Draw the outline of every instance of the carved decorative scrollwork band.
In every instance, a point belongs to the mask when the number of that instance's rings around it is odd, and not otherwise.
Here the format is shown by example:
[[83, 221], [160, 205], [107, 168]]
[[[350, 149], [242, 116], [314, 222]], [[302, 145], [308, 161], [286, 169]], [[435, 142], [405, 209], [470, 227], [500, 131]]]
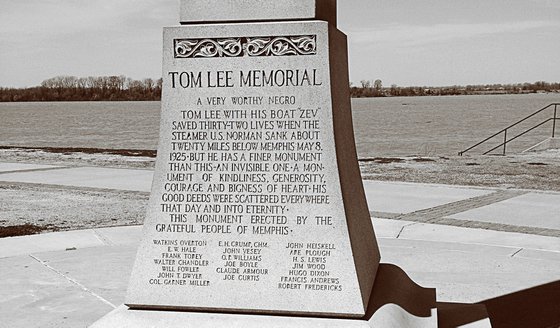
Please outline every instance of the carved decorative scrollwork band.
[[283, 56], [316, 55], [316, 35], [306, 35], [304, 36], [286, 36], [264, 37], [224, 38], [184, 39], [174, 39], [174, 58], [205, 58], [228, 57], [250, 57], [273, 56]]
[[187, 39], [175, 40], [174, 51], [175, 49], [175, 58], [191, 58], [200, 57], [204, 58], [221, 57], [241, 57], [243, 48], [240, 38], [231, 38], [229, 39]]

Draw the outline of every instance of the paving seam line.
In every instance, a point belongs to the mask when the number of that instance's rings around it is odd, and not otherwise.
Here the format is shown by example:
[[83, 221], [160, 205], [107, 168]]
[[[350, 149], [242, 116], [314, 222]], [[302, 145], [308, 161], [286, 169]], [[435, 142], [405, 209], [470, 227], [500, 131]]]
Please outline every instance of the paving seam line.
[[374, 218], [383, 219], [391, 219], [396, 220], [396, 218], [403, 214], [398, 213], [380, 212], [374, 211], [370, 211], [370, 217], [376, 219]]
[[[506, 256], [513, 257], [517, 255], [523, 251], [534, 251], [551, 253], [560, 255], [560, 250], [554, 250], [542, 249], [523, 247], [512, 245], [508, 245], [490, 244], [475, 242], [458, 242], [442, 241], [438, 241], [438, 243], [449, 244], [464, 245], [469, 246], [469, 245], [490, 247], [510, 249], [515, 252]], [[423, 242], [430, 243], [437, 241], [430, 240], [423, 239], [405, 238], [400, 238], [399, 240], [404, 241]], [[392, 240], [395, 238], [389, 237], [378, 237], [379, 240]], [[468, 251], [464, 251], [468, 253]]]
[[434, 224], [478, 229], [482, 229], [506, 232], [520, 233], [552, 237], [560, 237], [560, 230], [555, 229], [513, 225], [472, 220], [467, 220], [451, 218], [450, 216], [501, 202], [530, 193], [530, 191], [522, 190], [499, 190], [489, 194], [470, 198], [437, 206], [408, 213], [393, 213], [370, 211], [370, 216], [374, 218], [408, 221], [419, 223]]
[[518, 250], [509, 257], [513, 257], [512, 258], [514, 257], [522, 251], [525, 249], [523, 248], [521, 248]]
[[443, 188], [460, 189], [482, 190], [485, 191], [518, 191], [528, 193], [550, 194], [560, 195], [560, 191], [556, 190], [548, 190], [532, 189], [515, 187], [497, 186], [493, 186], [457, 184], [442, 183], [430, 182], [412, 181], [394, 180], [372, 179], [362, 173], [362, 180], [364, 181], [399, 184], [414, 186], [415, 185], [420, 185], [428, 187], [438, 188], [445, 187]]
[[463, 228], [480, 229], [501, 232], [517, 233], [548, 237], [560, 237], [560, 230], [545, 228], [522, 226], [503, 224], [473, 220], [458, 219], [446, 217], [431, 219], [427, 219], [420, 216], [409, 216], [405, 218], [394, 213], [369, 212], [373, 219], [378, 219], [411, 221], [417, 224], [419, 223], [441, 225]]
[[93, 232], [96, 238], [104, 244], [104, 245], [109, 246], [115, 246], [115, 243], [114, 243], [109, 239], [105, 236], [102, 235], [97, 229], [93, 229]]
[[122, 193], [126, 193], [136, 195], [145, 196], [149, 196], [151, 192], [147, 191], [132, 190], [118, 189], [105, 188], [87, 187], [56, 184], [32, 183], [28, 182], [8, 181], [2, 181], [0, 175], [0, 186], [11, 186], [13, 185], [27, 187], [32, 187], [50, 189], [59, 189], [71, 191], [101, 192]]
[[415, 223], [410, 223], [403, 226], [401, 228], [398, 234], [395, 239], [399, 239], [401, 235], [407, 227], [414, 226], [412, 225], [416, 225], [419, 223], [417, 222], [413, 222]]
[[42, 168], [32, 169], [15, 170], [9, 171], [4, 171], [0, 172], [0, 175], [11, 174], [23, 173], [38, 172], [51, 171], [58, 170], [75, 168], [71, 166], [61, 166], [59, 167]]
[[[406, 220], [426, 223], [430, 220], [439, 218], [448, 215], [456, 214], [478, 207], [471, 207], [465, 210], [459, 208], [460, 205], [466, 206], [463, 204], [467, 201], [471, 202], [480, 197], [485, 197], [495, 194], [493, 193], [489, 195], [480, 196], [436, 206], [415, 211], [408, 213], [397, 213], [373, 211], [370, 211], [370, 216], [374, 218], [384, 219], [401, 220], [406, 221]], [[453, 208], [458, 213], [451, 213]], [[479, 207], [486, 206], [486, 204]], [[444, 212], [442, 213], [436, 213], [438, 212]]]
[[114, 309], [118, 308], [117, 307], [109, 301], [105, 299], [77, 281], [61, 272], [35, 256], [31, 254], [29, 254], [30, 257], [41, 264], [42, 265], [68, 281], [73, 284], [77, 286], [81, 289], [87, 293], [88, 293]]
[[[502, 232], [517, 233], [541, 236], [546, 237], [560, 237], [560, 230], [548, 228], [535, 227], [489, 222], [473, 220], [469, 220], [450, 218], [443, 218], [432, 220], [424, 223], [435, 224], [459, 227], [477, 229], [481, 229]], [[413, 219], [409, 219], [410, 221], [414, 221]]]
[[441, 218], [446, 217], [478, 208], [484, 207], [523, 195], [527, 194], [529, 192], [514, 190], [501, 190], [488, 194], [469, 198], [433, 207], [399, 215], [396, 219], [402, 220], [406, 220], [412, 217], [421, 217], [428, 221]]

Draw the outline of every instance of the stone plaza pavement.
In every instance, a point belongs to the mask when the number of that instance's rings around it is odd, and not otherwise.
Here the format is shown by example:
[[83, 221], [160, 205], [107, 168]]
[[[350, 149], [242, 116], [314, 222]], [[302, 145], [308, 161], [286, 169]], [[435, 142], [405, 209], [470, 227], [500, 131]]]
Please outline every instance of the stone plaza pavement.
[[[404, 269], [415, 282], [425, 287], [437, 287], [438, 302], [475, 302], [560, 280], [560, 193], [506, 189], [500, 189], [392, 182], [366, 181], [364, 183], [383, 262], [396, 264]], [[0, 327], [86, 327], [116, 307], [123, 303], [128, 279], [141, 233], [141, 226], [130, 226], [54, 233], [0, 239]], [[111, 189], [149, 192], [153, 172], [149, 170], [118, 169], [93, 167], [68, 167], [14, 163], [0, 163], [0, 183], [50, 185], [105, 190]]]

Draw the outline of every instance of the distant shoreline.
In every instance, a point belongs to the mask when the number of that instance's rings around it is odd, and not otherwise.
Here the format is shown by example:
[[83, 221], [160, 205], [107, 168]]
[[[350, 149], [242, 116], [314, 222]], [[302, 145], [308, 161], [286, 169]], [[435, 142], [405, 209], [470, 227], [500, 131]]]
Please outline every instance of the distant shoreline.
[[[468, 93], [446, 94], [421, 94], [399, 95], [384, 95], [366, 96], [351, 94], [351, 99], [378, 98], [392, 98], [434, 97], [463, 96], [492, 96], [515, 95], [553, 94], [557, 94], [560, 95], [560, 90], [554, 90], [556, 91], [540, 92], [530, 92], [514, 93], [496, 92], [488, 91], [490, 92]], [[151, 99], [135, 99], [131, 98], [123, 99], [115, 99], [110, 97], [108, 98], [103, 98], [87, 99], [89, 98], [67, 100], [61, 99], [24, 99], [10, 100], [0, 99], [0, 103], [9, 103], [42, 102], [155, 102], [161, 101], [161, 97], [154, 97]], [[0, 89], [0, 96], [2, 92]]]
[[353, 98], [370, 97], [389, 97], [430, 96], [477, 95], [499, 95], [522, 94], [537, 94], [560, 93], [560, 83], [550, 83], [542, 81], [531, 83], [505, 84], [456, 86], [433, 87], [424, 86], [404, 87], [400, 87], [396, 85], [391, 85], [391, 87], [382, 87], [382, 81], [378, 80], [373, 83], [366, 81], [361, 81], [362, 87], [351, 86], [351, 95]]
[[[0, 88], [0, 102], [51, 102], [74, 101], [160, 101], [163, 81], [159, 80], [146, 79], [139, 81], [128, 79], [123, 76], [117, 77], [92, 77], [88, 79], [62, 76], [44, 81], [40, 86], [28, 88]], [[361, 81], [361, 86], [350, 85], [350, 97], [355, 98], [399, 97], [448, 96], [461, 95], [465, 96], [476, 95], [548, 94], [546, 93], [560, 94], [560, 82], [551, 83], [542, 81], [531, 83], [454, 86], [433, 87], [429, 86], [423, 86], [401, 87], [393, 84], [389, 87], [384, 87], [381, 80], [371, 81]]]

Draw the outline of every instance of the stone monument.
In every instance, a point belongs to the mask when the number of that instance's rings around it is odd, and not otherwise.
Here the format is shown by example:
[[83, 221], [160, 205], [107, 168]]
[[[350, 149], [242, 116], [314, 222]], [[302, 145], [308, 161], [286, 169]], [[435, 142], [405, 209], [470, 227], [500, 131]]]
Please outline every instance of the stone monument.
[[164, 34], [162, 113], [157, 163], [143, 235], [130, 281], [125, 304], [93, 324], [92, 328], [125, 328], [308, 327], [312, 328], [373, 327], [438, 327], [451, 327], [489, 317], [485, 305], [436, 303], [435, 290], [418, 286], [396, 265], [382, 264], [365, 197], [356, 155], [350, 106], [346, 36], [336, 29], [336, 0], [181, 0], [181, 26], [166, 28]]
[[[158, 155], [147, 216], [125, 303], [130, 310], [123, 308], [93, 326], [137, 327], [150, 320], [150, 326], [173, 327], [173, 322], [214, 322], [209, 327], [251, 319], [256, 326], [274, 314], [281, 327], [292, 321], [311, 327], [316, 320], [324, 327], [361, 325], [368, 306], [379, 265], [380, 257], [365, 197], [356, 155], [350, 106], [346, 36], [336, 28], [336, 0], [182, 0], [181, 5], [181, 26], [164, 28], [162, 112]], [[222, 322], [211, 321], [223, 315], [230, 316]]]

